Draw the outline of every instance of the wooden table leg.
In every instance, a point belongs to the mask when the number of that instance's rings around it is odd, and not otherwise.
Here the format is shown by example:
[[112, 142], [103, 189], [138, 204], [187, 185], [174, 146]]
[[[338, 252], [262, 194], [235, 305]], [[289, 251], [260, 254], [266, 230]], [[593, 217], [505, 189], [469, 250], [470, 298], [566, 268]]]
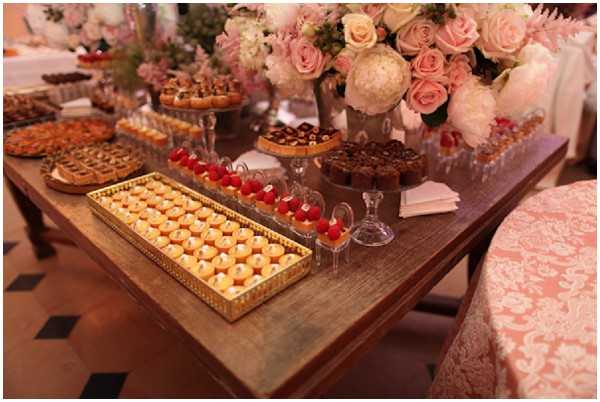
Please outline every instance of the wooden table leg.
[[43, 216], [41, 211], [18, 187], [13, 184], [10, 180], [6, 179], [7, 185], [19, 210], [27, 224], [26, 230], [29, 239], [32, 244], [36, 258], [43, 259], [55, 255], [57, 251], [52, 246], [44, 235], [50, 229], [43, 223]]
[[468, 263], [468, 270], [467, 275], [468, 283], [470, 283], [474, 275], [476, 270], [486, 253], [491, 243], [491, 241], [497, 229], [495, 229], [481, 239], [481, 241], [473, 249], [469, 254]]

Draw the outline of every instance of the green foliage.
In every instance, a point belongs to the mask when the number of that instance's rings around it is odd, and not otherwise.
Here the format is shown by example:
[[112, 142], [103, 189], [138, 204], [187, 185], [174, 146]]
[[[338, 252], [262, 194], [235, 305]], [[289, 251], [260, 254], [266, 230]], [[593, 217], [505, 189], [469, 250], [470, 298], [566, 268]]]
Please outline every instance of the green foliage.
[[46, 17], [46, 20], [51, 21], [56, 23], [60, 22], [63, 18], [63, 10], [59, 7], [54, 7], [50, 5], [48, 5], [43, 11]]
[[448, 117], [447, 110], [449, 101], [447, 101], [432, 113], [430, 114], [421, 114], [422, 119], [425, 124], [430, 127], [436, 127], [441, 125], [446, 122]]
[[486, 58], [480, 50], [476, 47], [473, 48], [476, 60], [476, 65], [473, 69], [473, 74], [478, 76], [482, 78], [482, 82], [486, 84], [491, 84], [494, 79], [500, 75], [501, 71], [499, 64], [491, 60]]
[[457, 17], [453, 8], [443, 3], [429, 3], [423, 5], [421, 15], [431, 20], [436, 24], [443, 25], [446, 19], [446, 18], [453, 19]]
[[343, 31], [343, 25], [340, 29], [340, 24], [334, 25], [326, 21], [322, 26], [315, 28], [314, 32], [315, 36], [314, 45], [322, 51], [322, 52], [332, 54], [330, 55], [335, 56], [345, 47], [345, 43]]
[[144, 81], [137, 75], [137, 69], [144, 61], [144, 48], [137, 43], [134, 43], [124, 48], [116, 49], [113, 54], [114, 58], [112, 66], [113, 79], [116, 86], [131, 91], [144, 86]]
[[184, 38], [184, 41], [194, 47], [200, 45], [210, 56], [214, 51], [214, 44], [216, 36], [222, 33], [224, 29], [225, 22], [228, 16], [226, 10], [223, 6], [209, 6], [205, 4], [190, 4], [187, 14], [181, 17], [177, 29], [178, 34]]

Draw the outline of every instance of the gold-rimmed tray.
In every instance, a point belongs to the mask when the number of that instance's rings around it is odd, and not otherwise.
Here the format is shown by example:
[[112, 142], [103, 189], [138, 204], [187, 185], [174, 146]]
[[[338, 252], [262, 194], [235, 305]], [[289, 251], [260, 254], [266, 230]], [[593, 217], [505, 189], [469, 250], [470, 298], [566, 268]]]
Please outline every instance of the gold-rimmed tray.
[[[93, 212], [109, 226], [142, 252], [164, 270], [229, 321], [233, 322], [275, 295], [307, 275], [310, 271], [312, 263], [312, 251], [288, 238], [264, 226], [181, 184], [157, 172], [148, 174], [91, 192], [87, 194], [89, 204]], [[300, 259], [276, 273], [246, 288], [234, 298], [230, 299], [203, 280], [195, 276], [166, 255], [162, 251], [136, 232], [107, 207], [103, 206], [100, 201], [102, 197], [111, 196], [121, 191], [130, 189], [137, 185], [144, 185], [153, 180], [159, 181], [213, 209], [214, 211], [224, 215], [229, 219], [238, 222], [240, 226], [250, 228], [258, 235], [264, 236], [271, 242], [280, 244], [285, 248], [285, 252], [298, 254]]]

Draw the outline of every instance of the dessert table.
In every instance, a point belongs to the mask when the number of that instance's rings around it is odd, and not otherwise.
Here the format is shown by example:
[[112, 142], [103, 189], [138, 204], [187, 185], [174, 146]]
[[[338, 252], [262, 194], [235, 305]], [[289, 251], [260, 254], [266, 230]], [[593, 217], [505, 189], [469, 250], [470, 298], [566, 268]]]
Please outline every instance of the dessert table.
[[592, 398], [596, 397], [596, 200], [597, 184], [593, 179], [547, 190], [530, 198], [512, 212], [502, 224], [493, 239], [479, 274], [480, 278], [463, 320], [444, 357], [430, 391], [431, 396], [438, 398]]
[[[177, 335], [230, 393], [237, 396], [274, 397], [320, 395], [409, 311], [467, 254], [473, 255], [475, 265], [497, 227], [526, 194], [566, 154], [567, 140], [558, 136], [540, 135], [535, 138], [526, 158], [509, 161], [500, 173], [483, 182], [473, 182], [465, 167], [455, 169], [444, 180], [452, 189], [460, 193], [459, 209], [454, 213], [398, 219], [399, 195], [386, 197], [380, 208], [380, 217], [392, 227], [397, 237], [388, 246], [372, 248], [352, 244], [351, 263], [334, 272], [328, 267], [314, 267], [308, 276], [234, 323], [229, 323], [91, 213], [84, 197], [63, 194], [46, 187], [40, 173], [41, 161], [4, 156], [4, 173], [20, 200], [32, 200], [30, 208], [35, 215], [35, 205], [52, 219], [67, 236], [93, 259], [164, 327]], [[342, 200], [351, 203], [359, 219], [364, 212], [360, 194], [333, 189], [321, 180], [318, 170], [311, 163], [306, 174], [306, 184], [322, 192], [330, 208]], [[246, 132], [234, 141], [217, 143], [217, 151], [233, 158], [252, 148], [255, 138]], [[31, 215], [28, 222], [37, 222], [39, 246], [44, 247], [44, 227]], [[151, 162], [149, 168], [169, 174], [165, 165], [155, 166]]]

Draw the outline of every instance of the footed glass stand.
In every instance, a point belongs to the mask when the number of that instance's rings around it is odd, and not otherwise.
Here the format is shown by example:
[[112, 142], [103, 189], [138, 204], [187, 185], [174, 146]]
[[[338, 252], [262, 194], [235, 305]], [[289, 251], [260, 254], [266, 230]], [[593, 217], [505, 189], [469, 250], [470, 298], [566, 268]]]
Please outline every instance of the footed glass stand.
[[391, 227], [379, 219], [378, 214], [378, 207], [384, 197], [383, 191], [364, 191], [362, 196], [366, 209], [365, 217], [357, 223], [352, 233], [352, 237], [355, 242], [365, 246], [382, 246], [391, 242], [395, 236]]

